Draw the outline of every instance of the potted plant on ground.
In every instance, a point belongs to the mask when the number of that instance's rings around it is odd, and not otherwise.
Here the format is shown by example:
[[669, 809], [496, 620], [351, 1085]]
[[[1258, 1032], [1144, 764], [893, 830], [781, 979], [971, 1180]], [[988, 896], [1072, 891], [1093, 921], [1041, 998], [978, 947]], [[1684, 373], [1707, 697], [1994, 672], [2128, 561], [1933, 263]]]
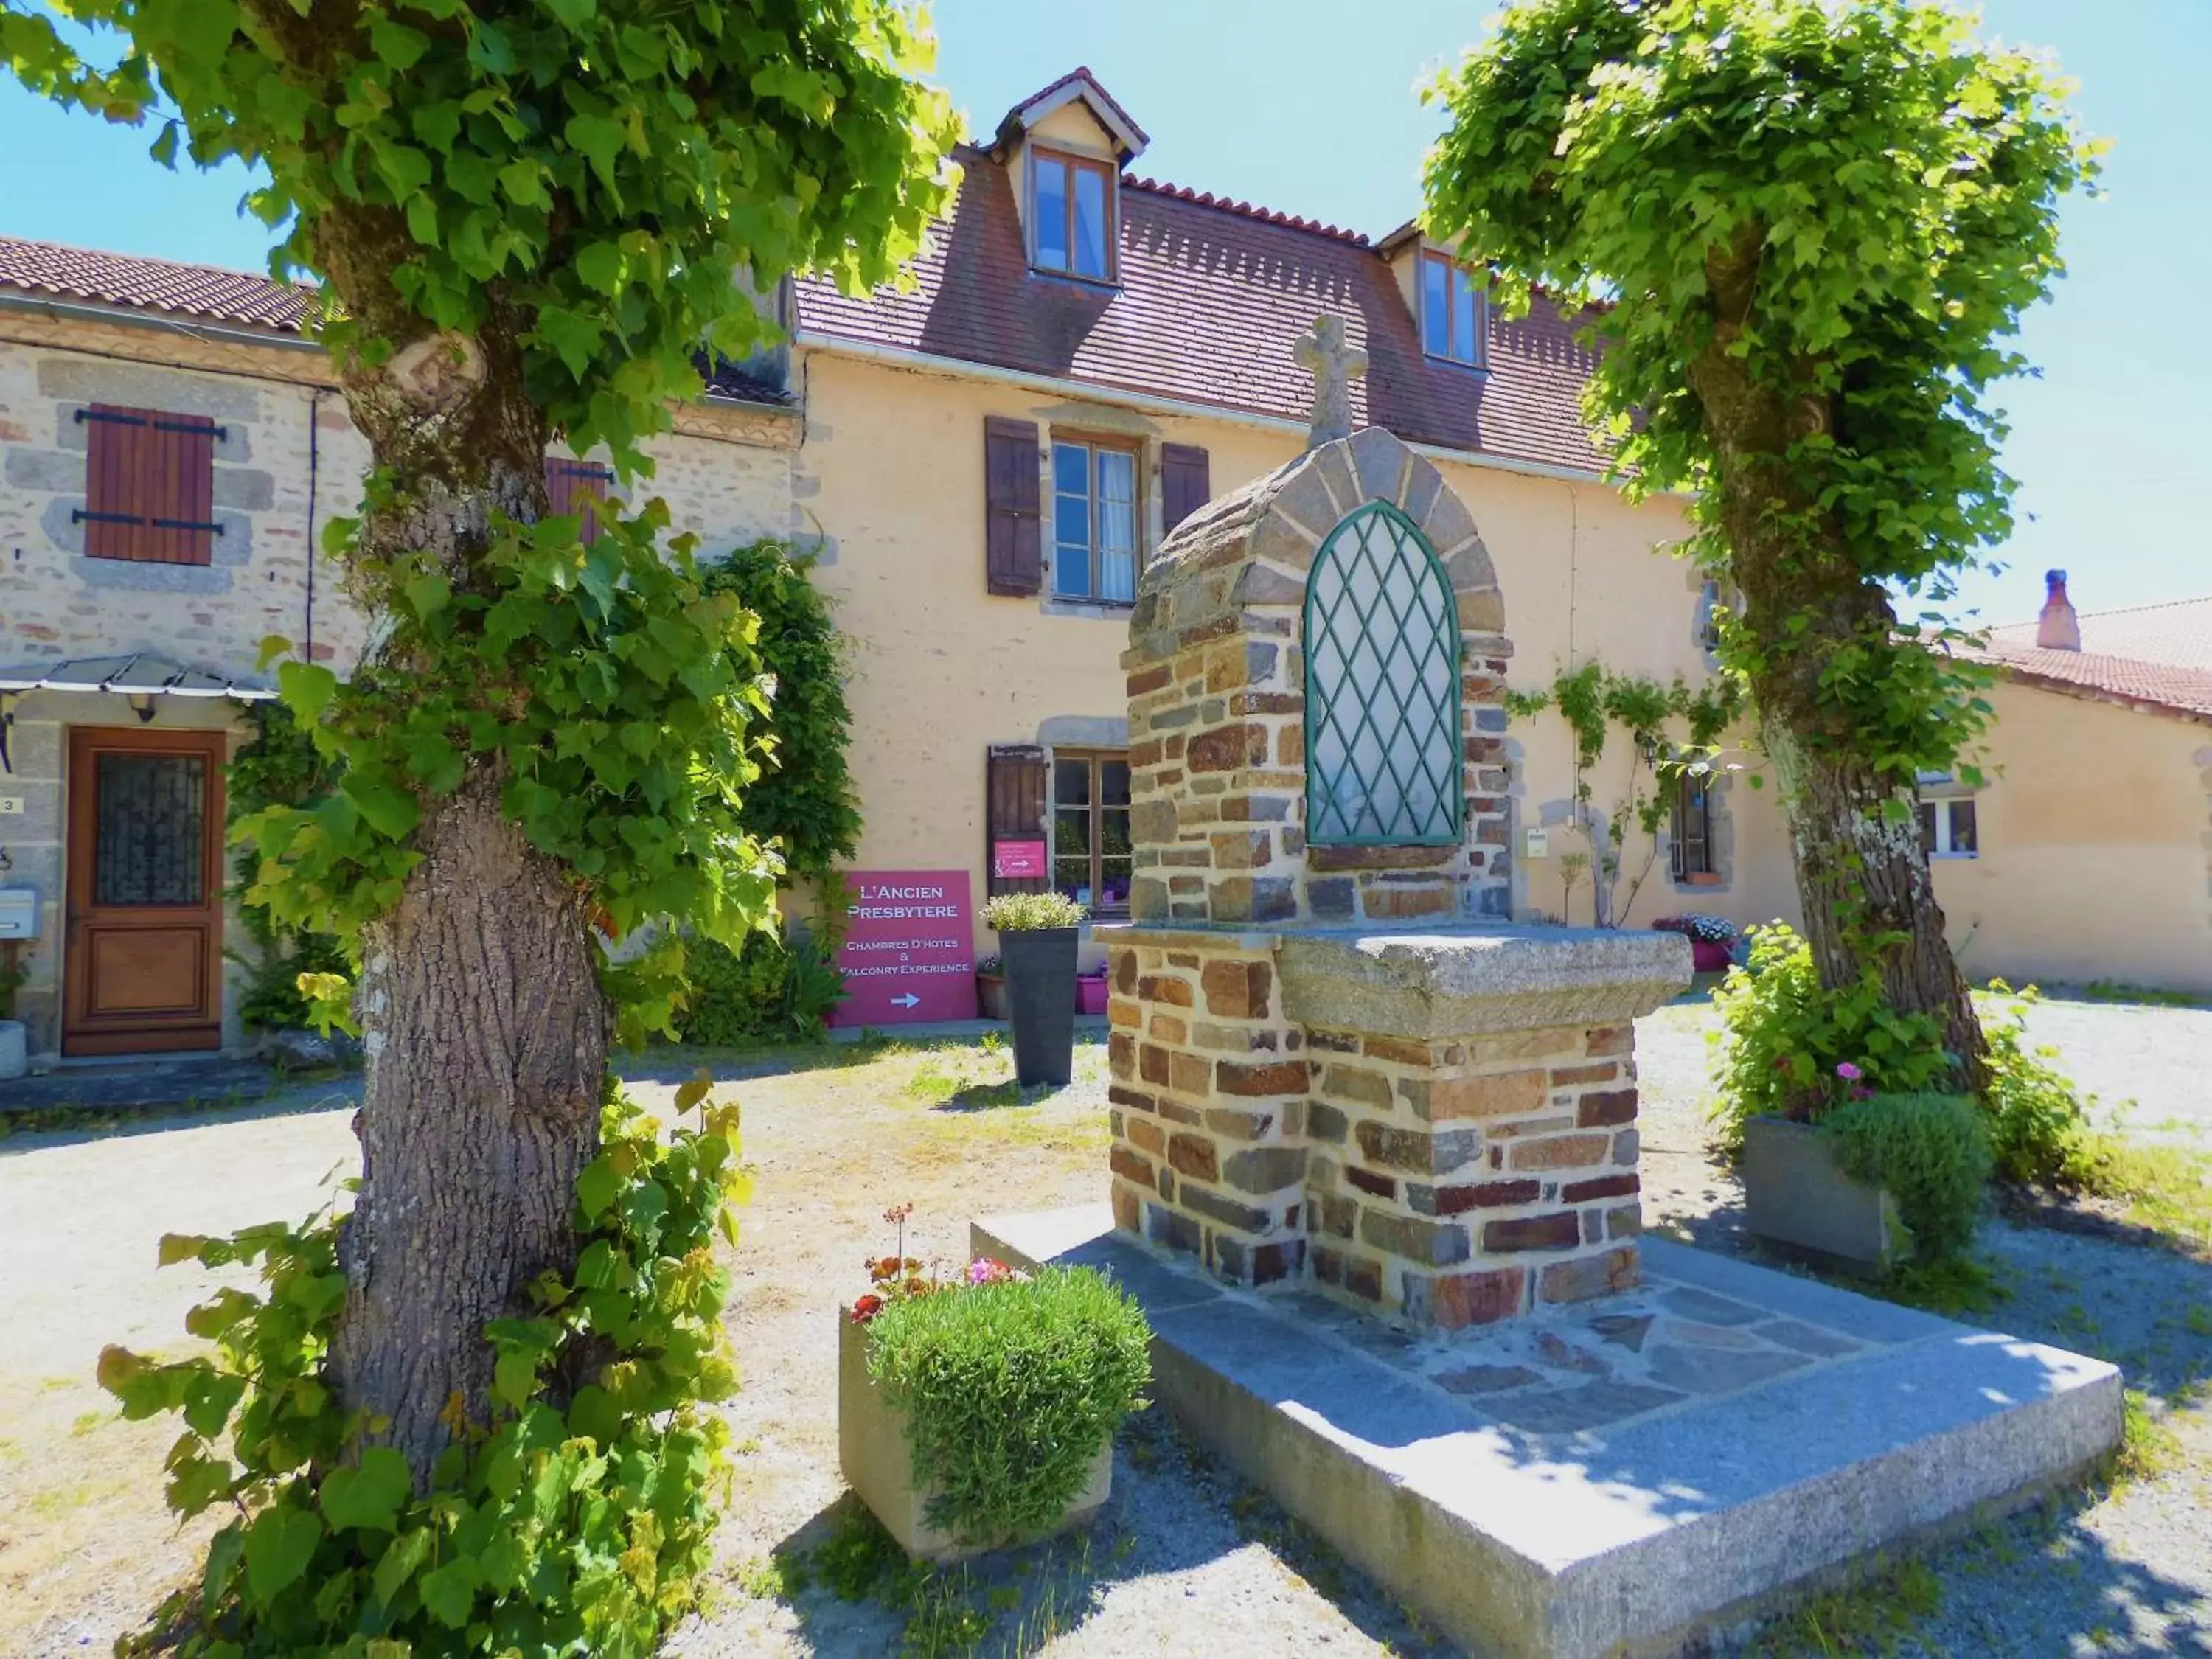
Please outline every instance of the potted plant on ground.
[[17, 993], [29, 978], [28, 951], [22, 951], [19, 958], [17, 945], [11, 942], [0, 950], [0, 1081], [23, 1077], [27, 1069], [27, 1027], [15, 1018]]
[[1716, 994], [1722, 1020], [1716, 1111], [1723, 1148], [1738, 1154], [1748, 1231], [1781, 1252], [1862, 1274], [1881, 1275], [1908, 1255], [1923, 1261], [1960, 1252], [1970, 1240], [1990, 1162], [1984, 1111], [1973, 1102], [1942, 1092], [1952, 1070], [1932, 1019], [1903, 1019], [1888, 1010], [1878, 981], [1834, 989], [1822, 986], [1806, 940], [1778, 923], [1751, 929], [1748, 972], [1731, 975]]
[[1076, 997], [1078, 928], [1087, 915], [1086, 908], [1057, 892], [999, 894], [986, 901], [984, 923], [997, 932], [1006, 969], [1018, 1084], [1066, 1085], [1072, 1076], [1073, 1024]]
[[983, 1018], [1001, 1021], [1009, 1019], [1009, 1008], [1003, 960], [1000, 955], [994, 953], [982, 957], [977, 963], [976, 975], [979, 1007]]
[[1692, 943], [1694, 971], [1700, 973], [1720, 973], [1728, 970], [1737, 932], [1734, 923], [1723, 917], [1695, 914], [1658, 918], [1651, 925], [1655, 930], [1676, 932], [1687, 937]]
[[1077, 1012], [1087, 1016], [1103, 1015], [1107, 1011], [1109, 998], [1108, 968], [1102, 963], [1094, 968], [1085, 971], [1079, 975]]
[[[1149, 1329], [1134, 1301], [1091, 1269], [1049, 1267], [1032, 1276], [984, 1257], [949, 1278], [903, 1255], [869, 1261], [872, 1290], [840, 1310], [840, 1459], [846, 1480], [911, 1557], [940, 1561], [1041, 1538], [1090, 1518], [1110, 1495], [1112, 1437], [1124, 1416], [1141, 1406], [1149, 1378]], [[902, 1225], [910, 1205], [886, 1212]]]

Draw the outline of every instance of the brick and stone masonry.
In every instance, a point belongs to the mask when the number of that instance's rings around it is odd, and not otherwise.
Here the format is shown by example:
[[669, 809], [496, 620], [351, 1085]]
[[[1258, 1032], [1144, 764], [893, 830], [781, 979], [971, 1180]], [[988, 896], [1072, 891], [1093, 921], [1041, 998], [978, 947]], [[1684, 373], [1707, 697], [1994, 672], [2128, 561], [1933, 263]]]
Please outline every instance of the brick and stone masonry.
[[[1679, 938], [1504, 927], [1510, 904], [1510, 788], [1501, 693], [1510, 650], [1491, 561], [1464, 507], [1430, 466], [1385, 431], [1372, 428], [1329, 444], [1205, 509], [1178, 529], [1144, 577], [1127, 653], [1135, 877], [1131, 926], [1110, 931], [1111, 1196], [1116, 1224], [1238, 1286], [1296, 1281], [1419, 1328], [1456, 1329], [1631, 1287], [1638, 1281], [1638, 1180], [1632, 1019], [1688, 981], [1687, 946]], [[1308, 572], [1333, 528], [1378, 500], [1417, 526], [1450, 580], [1460, 625], [1465, 836], [1456, 846], [1308, 847], [1304, 839], [1306, 705], [1301, 623]]]

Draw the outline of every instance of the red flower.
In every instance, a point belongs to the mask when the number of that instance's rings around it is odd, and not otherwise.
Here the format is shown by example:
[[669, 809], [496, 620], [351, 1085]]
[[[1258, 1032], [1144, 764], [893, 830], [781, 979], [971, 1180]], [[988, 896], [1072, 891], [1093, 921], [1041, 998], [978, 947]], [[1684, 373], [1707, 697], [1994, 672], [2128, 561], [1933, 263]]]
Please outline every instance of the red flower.
[[853, 1305], [850, 1317], [855, 1324], [865, 1324], [883, 1309], [884, 1297], [870, 1292], [856, 1298]]

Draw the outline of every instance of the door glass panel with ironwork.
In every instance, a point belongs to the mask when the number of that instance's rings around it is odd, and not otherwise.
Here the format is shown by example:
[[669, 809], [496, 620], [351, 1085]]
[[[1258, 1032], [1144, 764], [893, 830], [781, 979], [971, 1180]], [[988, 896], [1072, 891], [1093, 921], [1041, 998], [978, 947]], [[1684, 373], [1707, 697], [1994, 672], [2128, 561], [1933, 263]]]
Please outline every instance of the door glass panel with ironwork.
[[205, 902], [204, 817], [207, 763], [204, 756], [109, 753], [96, 756], [93, 899], [98, 905], [119, 907], [199, 906]]
[[1349, 516], [1331, 533], [1316, 559], [1308, 587], [1304, 618], [1307, 679], [1307, 836], [1315, 844], [1444, 845], [1461, 840], [1464, 810], [1459, 744], [1460, 644], [1455, 600], [1439, 562], [1418, 529], [1393, 507], [1376, 501]]

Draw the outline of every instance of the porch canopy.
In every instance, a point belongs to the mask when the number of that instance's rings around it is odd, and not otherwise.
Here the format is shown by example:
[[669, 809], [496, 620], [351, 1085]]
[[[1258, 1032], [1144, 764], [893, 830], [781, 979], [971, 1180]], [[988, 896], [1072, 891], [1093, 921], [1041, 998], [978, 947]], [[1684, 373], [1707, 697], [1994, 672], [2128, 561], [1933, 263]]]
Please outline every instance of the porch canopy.
[[128, 696], [175, 696], [191, 697], [226, 697], [246, 702], [275, 699], [276, 691], [264, 685], [188, 667], [153, 653], [61, 659], [0, 668], [0, 696], [41, 691], [111, 693]]

